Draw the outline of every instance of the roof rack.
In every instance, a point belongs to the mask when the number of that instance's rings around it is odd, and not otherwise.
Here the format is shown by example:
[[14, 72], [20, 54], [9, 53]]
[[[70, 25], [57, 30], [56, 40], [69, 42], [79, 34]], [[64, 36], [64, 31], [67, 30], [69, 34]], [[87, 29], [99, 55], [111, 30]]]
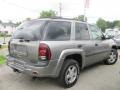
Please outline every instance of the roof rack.
[[[64, 19], [69, 20], [73, 20], [80, 21], [78, 20], [73, 18], [69, 18], [57, 17], [52, 17], [49, 19]], [[82, 21], [80, 22], [84, 22], [86, 21]]]

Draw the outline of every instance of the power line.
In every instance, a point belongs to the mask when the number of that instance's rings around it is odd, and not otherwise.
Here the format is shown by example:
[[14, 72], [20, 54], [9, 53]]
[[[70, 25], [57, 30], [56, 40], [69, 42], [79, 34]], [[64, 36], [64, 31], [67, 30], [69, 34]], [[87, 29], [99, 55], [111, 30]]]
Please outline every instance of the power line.
[[16, 7], [21, 8], [28, 11], [36, 13], [40, 12], [37, 10], [35, 10], [21, 6], [17, 4], [10, 2], [9, 2], [6, 0], [0, 0], [3, 2], [9, 5], [15, 6]]

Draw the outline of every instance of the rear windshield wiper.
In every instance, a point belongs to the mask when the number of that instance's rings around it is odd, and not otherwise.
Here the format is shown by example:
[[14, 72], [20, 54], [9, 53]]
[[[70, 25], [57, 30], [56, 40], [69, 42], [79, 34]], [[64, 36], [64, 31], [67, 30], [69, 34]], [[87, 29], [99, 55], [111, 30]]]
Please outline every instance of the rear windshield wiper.
[[30, 42], [30, 40], [28, 40], [20, 39], [19, 42]]

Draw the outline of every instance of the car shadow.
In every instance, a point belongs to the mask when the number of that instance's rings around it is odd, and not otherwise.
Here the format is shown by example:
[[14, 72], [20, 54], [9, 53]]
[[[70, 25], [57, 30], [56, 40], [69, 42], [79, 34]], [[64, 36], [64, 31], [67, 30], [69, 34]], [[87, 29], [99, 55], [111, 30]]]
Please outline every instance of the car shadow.
[[[44, 90], [45, 89], [46, 90], [49, 86], [49, 90], [53, 90], [52, 88], [54, 88], [54, 90], [57, 90], [65, 89], [59, 85], [58, 80], [59, 79], [53, 78], [45, 78], [41, 77], [43, 78], [38, 78], [34, 79], [31, 77], [29, 77], [25, 75], [21, 74], [21, 77], [24, 77], [22, 78], [21, 79], [21, 83], [26, 85], [27, 86], [33, 88], [31, 87], [42, 88]], [[81, 75], [87, 74], [87, 72], [88, 72], [95, 69], [100, 66], [105, 64], [101, 62], [99, 63], [97, 63], [93, 65], [89, 66], [85, 68], [81, 71]]]
[[[11, 70], [9, 74], [7, 74], [6, 78], [7, 76], [6, 80], [7, 79], [9, 84], [8, 87], [10, 90], [15, 90], [15, 88], [19, 88], [19, 90], [61, 90], [65, 89], [58, 84], [58, 79], [54, 78], [39, 78], [33, 79], [32, 77], [19, 73], [21, 74], [17, 73], [13, 73]], [[93, 65], [87, 67], [82, 70], [81, 73], [80, 77], [82, 78], [86, 77], [83, 75], [88, 75], [88, 73], [94, 70], [96, 70], [96, 68], [98, 68], [103, 65], [105, 64], [101, 62], [99, 63], [97, 63]], [[77, 80], [80, 81], [80, 80], [81, 79]]]
[[97, 69], [95, 68], [105, 65], [104, 62], [100, 62], [93, 64], [86, 67], [82, 70], [81, 69], [81, 73], [84, 73], [93, 69]]

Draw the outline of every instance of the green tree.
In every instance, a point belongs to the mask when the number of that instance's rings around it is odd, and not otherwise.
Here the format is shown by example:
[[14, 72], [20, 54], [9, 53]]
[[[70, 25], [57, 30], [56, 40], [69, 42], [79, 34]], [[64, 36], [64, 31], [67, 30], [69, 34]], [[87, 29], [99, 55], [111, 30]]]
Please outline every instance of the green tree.
[[102, 18], [98, 19], [98, 21], [96, 23], [99, 28], [102, 28], [100, 29], [104, 32], [107, 27], [107, 22], [103, 19]]
[[107, 28], [114, 28], [114, 26], [113, 22], [108, 21], [106, 22], [107, 24]]
[[114, 27], [118, 25], [119, 21], [120, 20], [115, 20], [114, 22], [113, 20], [113, 25]]
[[26, 18], [27, 21], [31, 20], [31, 18], [27, 17], [29, 18]]
[[1, 23], [2, 23], [1, 19], [0, 22]]
[[120, 29], [120, 20], [116, 25], [115, 27], [119, 27]]
[[15, 25], [18, 26], [22, 23], [20, 22], [16, 22]]
[[42, 11], [40, 14], [40, 18], [47, 18], [56, 17], [56, 12], [52, 10], [48, 10], [50, 11]]
[[113, 21], [114, 28], [115, 27], [119, 27], [120, 29], [120, 20], [117, 20]]
[[[84, 21], [84, 16], [85, 15], [78, 15], [80, 16], [73, 18], [80, 21]], [[85, 21], [87, 21], [87, 17], [85, 17], [86, 20]]]

